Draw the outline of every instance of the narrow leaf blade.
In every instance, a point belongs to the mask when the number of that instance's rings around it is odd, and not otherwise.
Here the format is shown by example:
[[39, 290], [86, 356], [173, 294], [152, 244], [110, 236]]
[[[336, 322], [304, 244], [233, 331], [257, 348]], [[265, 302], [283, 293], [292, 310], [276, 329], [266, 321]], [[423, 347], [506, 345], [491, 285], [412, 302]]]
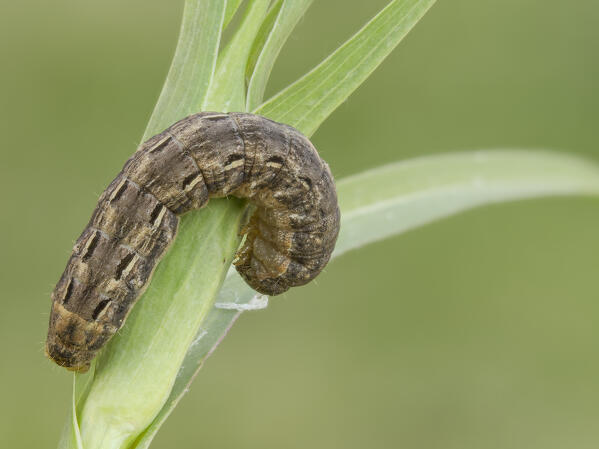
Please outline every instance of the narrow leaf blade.
[[338, 240], [334, 256], [340, 255], [352, 249], [395, 235], [471, 208], [493, 203], [559, 195], [599, 195], [599, 166], [577, 156], [543, 151], [523, 151], [495, 150], [452, 154], [424, 157], [386, 166], [344, 179], [338, 185], [343, 228]]
[[283, 46], [299, 21], [314, 0], [284, 0], [278, 2], [273, 8], [262, 27], [256, 43], [248, 65], [248, 74], [249, 80], [247, 98], [247, 111], [255, 109], [263, 100], [265, 88], [275, 62]]
[[209, 89], [208, 94], [202, 106], [202, 110], [216, 110], [220, 112], [239, 111], [245, 111], [246, 93], [245, 70], [251, 48], [267, 11], [270, 0], [250, 0], [247, 6], [244, 17], [240, 26], [218, 59], [216, 72]]
[[435, 0], [393, 0], [357, 33], [311, 71], [257, 108], [255, 112], [277, 121], [294, 126], [308, 136], [312, 135], [320, 125], [353, 91], [359, 87], [405, 36], [435, 2]]
[[215, 70], [224, 18], [226, 1], [221, 0], [186, 0], [180, 35], [172, 63], [161, 93], [146, 129], [142, 141], [162, 131], [176, 121], [200, 110], [200, 106], [203, 102]]

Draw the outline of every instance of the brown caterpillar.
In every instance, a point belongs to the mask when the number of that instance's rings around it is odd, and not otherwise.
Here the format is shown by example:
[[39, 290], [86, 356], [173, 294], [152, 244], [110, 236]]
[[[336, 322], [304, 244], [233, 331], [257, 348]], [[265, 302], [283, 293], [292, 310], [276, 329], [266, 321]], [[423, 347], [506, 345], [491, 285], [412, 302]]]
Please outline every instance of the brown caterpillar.
[[244, 242], [234, 262], [238, 271], [251, 287], [264, 294], [277, 295], [294, 286], [303, 285], [317, 276], [329, 260], [337, 238], [340, 217], [334, 183], [330, 170], [307, 138], [293, 128], [253, 114], [203, 112], [183, 119], [141, 145], [101, 196], [89, 223], [75, 244], [66, 268], [52, 294], [52, 307], [46, 347], [46, 354], [58, 364], [72, 370], [85, 371], [98, 351], [123, 324], [131, 308], [148, 284], [154, 269], [175, 237], [180, 214], [203, 207], [211, 197], [235, 196], [247, 199], [257, 207], [246, 228]]

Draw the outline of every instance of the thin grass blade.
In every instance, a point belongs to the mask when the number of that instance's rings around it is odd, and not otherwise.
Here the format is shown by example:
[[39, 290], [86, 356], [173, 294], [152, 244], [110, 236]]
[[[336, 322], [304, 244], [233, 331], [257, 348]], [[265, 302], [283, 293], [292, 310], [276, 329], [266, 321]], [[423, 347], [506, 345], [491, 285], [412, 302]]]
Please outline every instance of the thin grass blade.
[[357, 33], [311, 71], [257, 108], [255, 112], [277, 121], [292, 125], [308, 136], [312, 135], [324, 120], [361, 85], [415, 25], [435, 2], [435, 0], [393, 0]]
[[599, 195], [599, 166], [583, 158], [566, 154], [544, 151], [495, 150], [452, 154], [424, 157], [385, 166], [341, 180], [338, 185], [342, 214], [342, 228], [334, 255], [338, 256], [348, 251], [385, 238], [402, 233], [454, 214], [483, 205], [541, 197], [571, 195]]
[[272, 7], [261, 28], [253, 48], [247, 68], [248, 88], [246, 110], [250, 111], [254, 109], [262, 102], [267, 83], [276, 60], [283, 46], [299, 21], [314, 0], [280, 0]]
[[267, 12], [270, 0], [250, 0], [247, 5], [242, 23], [218, 59], [216, 72], [201, 110], [216, 110], [220, 112], [239, 111], [244, 111], [246, 102], [246, 89], [245, 70], [250, 52], [254, 41]]
[[161, 93], [150, 119], [143, 137], [142, 142], [162, 131], [176, 121], [200, 110], [215, 70], [223, 24], [226, 2], [222, 0], [186, 0], [180, 34], [174, 57]]
[[284, 2], [284, 0], [276, 0], [270, 7], [257, 34], [250, 52], [246, 66], [246, 82], [248, 86], [248, 95], [246, 109], [251, 111], [251, 109], [247, 107], [250, 103], [249, 98], [249, 88], [251, 79], [259, 57], [269, 37], [275, 23], [279, 16], [279, 13]]

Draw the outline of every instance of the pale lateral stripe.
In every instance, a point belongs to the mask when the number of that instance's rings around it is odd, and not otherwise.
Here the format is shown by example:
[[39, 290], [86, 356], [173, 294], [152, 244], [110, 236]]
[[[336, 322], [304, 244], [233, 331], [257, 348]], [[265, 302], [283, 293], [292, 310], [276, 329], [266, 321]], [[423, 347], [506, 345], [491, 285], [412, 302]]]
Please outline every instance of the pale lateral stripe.
[[127, 277], [133, 268], [135, 264], [139, 259], [136, 253], [134, 256], [127, 266], [123, 271], [121, 275], [121, 279], [123, 279]]
[[161, 210], [159, 214], [153, 223], [154, 227], [158, 227], [161, 224], [167, 209], [165, 206], [162, 206]]
[[121, 190], [123, 186], [127, 181], [127, 177], [123, 177], [122, 181], [120, 183], [117, 188], [113, 191], [109, 200], [111, 202], [115, 199], [117, 195]]
[[110, 307], [110, 305], [113, 301], [113, 298], [110, 297], [102, 293], [99, 293], [99, 297], [103, 300], [105, 300], [109, 301], [103, 309], [98, 315], [96, 318], [96, 321], [99, 321], [107, 312]]
[[90, 246], [91, 246], [93, 241], [98, 237], [99, 237], [100, 233], [96, 231], [94, 231], [94, 232], [87, 240], [84, 249], [81, 254], [81, 257], [84, 258], [88, 254]]
[[207, 119], [207, 120], [223, 118], [227, 118], [230, 116], [227, 114], [217, 114], [213, 115], [210, 115], [202, 116], [201, 119]]
[[187, 192], [191, 190], [199, 183], [203, 181], [203, 178], [201, 174], [199, 174], [196, 178], [185, 187], [185, 191]]
[[245, 164], [245, 160], [243, 159], [239, 159], [235, 161], [234, 161], [226, 166], [225, 165], [224, 170], [228, 170], [242, 166], [246, 165]]
[[162, 148], [162, 146], [170, 140], [170, 135], [168, 135], [154, 145], [149, 151], [151, 153]]

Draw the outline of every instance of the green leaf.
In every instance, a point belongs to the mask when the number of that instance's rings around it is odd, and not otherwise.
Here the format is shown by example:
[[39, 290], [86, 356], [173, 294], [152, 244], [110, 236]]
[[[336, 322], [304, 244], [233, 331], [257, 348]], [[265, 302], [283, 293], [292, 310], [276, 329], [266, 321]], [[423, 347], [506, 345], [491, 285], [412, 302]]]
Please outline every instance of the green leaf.
[[435, 0], [393, 0], [357, 33], [311, 71], [257, 108], [254, 112], [280, 122], [292, 125], [308, 136], [312, 135], [320, 125], [355, 89], [359, 87], [405, 36], [435, 2]]
[[202, 106], [202, 110], [215, 110], [220, 112], [239, 111], [245, 111], [246, 95], [245, 69], [252, 46], [267, 11], [270, 0], [250, 0], [246, 8], [244, 17], [240, 26], [218, 59], [216, 72], [209, 89], [207, 97]]
[[340, 207], [343, 212], [342, 225], [334, 256], [362, 246], [409, 230], [474, 207], [493, 203], [559, 195], [599, 195], [599, 166], [583, 158], [566, 154], [538, 151], [502, 151], [496, 150], [423, 157], [382, 167], [344, 179], [338, 185]]
[[[260, 28], [257, 33], [248, 57], [246, 68], [246, 73], [245, 75], [248, 86], [248, 98], [249, 96], [249, 86], [252, 75], [256, 66], [257, 61], [271, 33], [273, 27], [279, 15], [282, 5], [283, 7], [284, 0], [276, 0], [269, 8]], [[249, 105], [249, 97], [247, 103]], [[251, 109], [247, 108], [245, 109], [249, 110]]]
[[225, 2], [221, 0], [186, 0], [180, 34], [174, 57], [161, 93], [146, 129], [142, 141], [162, 131], [176, 121], [199, 111], [212, 80], [216, 65], [225, 11]]
[[[240, 313], [235, 310], [222, 310], [212, 308], [204, 320], [187, 352], [168, 397], [164, 405], [151, 423], [141, 435], [135, 449], [145, 449], [149, 447], [151, 442], [160, 428], [188, 389], [203, 363], [226, 334]], [[248, 287], [240, 278], [242, 285]], [[253, 295], [254, 291], [250, 289]]]
[[246, 110], [250, 111], [254, 109], [262, 102], [266, 85], [275, 62], [284, 44], [299, 21], [314, 0], [279, 0], [270, 10], [258, 34], [248, 62], [247, 70], [248, 86]]
[[[336, 184], [342, 216], [340, 232], [333, 259], [346, 252], [475, 207], [493, 203], [559, 195], [599, 195], [599, 166], [581, 157], [551, 152], [522, 151], [484, 151], [424, 157], [388, 165], [343, 179]], [[213, 307], [187, 354], [168, 399], [150, 428], [154, 434], [187, 390], [197, 372], [243, 311], [264, 308], [267, 301], [250, 288], [235, 271], [231, 269]]]

